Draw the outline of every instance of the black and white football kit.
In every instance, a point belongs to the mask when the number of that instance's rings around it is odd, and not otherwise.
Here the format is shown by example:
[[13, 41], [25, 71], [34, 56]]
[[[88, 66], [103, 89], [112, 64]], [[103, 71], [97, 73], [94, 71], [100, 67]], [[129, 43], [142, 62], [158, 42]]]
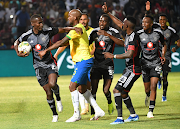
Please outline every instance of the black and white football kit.
[[24, 33], [18, 38], [19, 42], [26, 41], [30, 44], [32, 48], [33, 60], [33, 66], [35, 70], [37, 79], [41, 86], [43, 86], [47, 84], [48, 82], [48, 75], [52, 73], [56, 73], [58, 76], [58, 72], [57, 63], [51, 52], [47, 52], [44, 56], [42, 61], [38, 55], [40, 50], [41, 51], [47, 49], [51, 44], [51, 43], [50, 39], [59, 32], [58, 28], [50, 27], [46, 29], [42, 28], [44, 29], [38, 34], [35, 34], [32, 29], [31, 29], [25, 33]]
[[136, 80], [140, 77], [141, 73], [141, 72], [140, 55], [141, 51], [139, 35], [137, 33], [133, 32], [129, 35], [126, 35], [124, 43], [124, 49], [126, 53], [129, 50], [133, 50], [134, 52], [133, 57], [124, 59], [126, 60], [126, 67], [123, 72], [123, 74], [118, 81], [115, 87], [115, 89], [119, 90], [121, 92], [129, 92], [133, 85]]
[[[96, 48], [94, 54], [94, 62], [93, 66], [91, 70], [91, 79], [102, 79], [102, 75], [104, 79], [113, 79], [114, 67], [114, 63], [112, 59], [105, 59], [104, 56], [103, 52], [108, 52], [113, 53], [114, 51], [115, 44], [114, 41], [107, 36], [101, 35], [97, 35], [98, 30], [100, 30], [99, 26], [98, 28], [93, 29], [89, 37], [89, 41], [90, 45], [94, 40], [95, 42], [95, 46]], [[120, 38], [119, 32], [118, 30], [111, 27], [109, 27], [109, 28], [106, 32], [113, 36], [117, 38]]]
[[159, 49], [159, 40], [162, 43], [164, 43], [164, 36], [162, 35], [162, 31], [159, 29], [157, 29], [153, 28], [151, 33], [146, 33], [143, 29], [136, 32], [138, 33], [140, 38], [142, 51], [141, 58], [142, 69], [143, 81], [146, 82], [150, 82], [150, 78], [153, 77], [160, 77], [161, 69], [162, 69], [160, 56]]

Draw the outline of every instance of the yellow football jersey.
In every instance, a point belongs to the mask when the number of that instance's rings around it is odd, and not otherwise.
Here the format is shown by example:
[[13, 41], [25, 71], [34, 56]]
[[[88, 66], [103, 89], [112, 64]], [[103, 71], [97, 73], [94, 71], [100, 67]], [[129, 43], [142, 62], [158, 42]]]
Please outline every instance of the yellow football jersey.
[[77, 27], [82, 28], [83, 32], [83, 34], [78, 33], [74, 30], [72, 30], [66, 35], [70, 40], [69, 39], [70, 49], [70, 53], [72, 57], [72, 61], [75, 62], [79, 62], [83, 60], [87, 60], [91, 58], [92, 57], [90, 53], [89, 46], [89, 42], [86, 30], [84, 26], [80, 23], [75, 26], [73, 27]]

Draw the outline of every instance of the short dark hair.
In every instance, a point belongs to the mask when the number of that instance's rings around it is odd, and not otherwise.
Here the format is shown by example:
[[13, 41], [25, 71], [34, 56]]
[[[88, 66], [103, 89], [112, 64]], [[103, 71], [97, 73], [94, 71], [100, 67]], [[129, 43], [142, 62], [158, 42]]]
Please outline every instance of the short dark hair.
[[130, 16], [128, 16], [127, 19], [129, 21], [135, 25], [136, 25], [136, 19], [134, 17]]
[[82, 15], [86, 15], [89, 19], [89, 17], [87, 13], [82, 13], [81, 17]]
[[100, 16], [104, 17], [107, 17], [108, 18], [108, 22], [110, 22], [110, 18], [108, 14], [103, 14]]
[[162, 13], [158, 15], [160, 16], [158, 17], [162, 16], [166, 17], [167, 20], [167, 15], [164, 13]]
[[30, 19], [31, 21], [37, 18], [42, 18], [41, 15], [37, 14], [33, 14], [35, 15], [32, 15]]
[[154, 20], [153, 16], [148, 14], [149, 15], [144, 16], [149, 18], [153, 21]]

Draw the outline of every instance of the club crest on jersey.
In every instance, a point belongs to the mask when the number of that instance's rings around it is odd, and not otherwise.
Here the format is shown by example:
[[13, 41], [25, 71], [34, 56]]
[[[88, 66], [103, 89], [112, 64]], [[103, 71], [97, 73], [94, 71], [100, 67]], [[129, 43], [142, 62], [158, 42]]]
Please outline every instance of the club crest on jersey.
[[42, 38], [43, 43], [46, 39], [45, 37], [42, 37]]
[[38, 50], [41, 50], [42, 46], [39, 44], [38, 44], [34, 47]]
[[170, 36], [169, 32], [168, 34], [167, 32], [165, 35], [166, 38], [169, 38]]
[[105, 42], [104, 41], [100, 41], [99, 44], [102, 48], [103, 47], [105, 46]]

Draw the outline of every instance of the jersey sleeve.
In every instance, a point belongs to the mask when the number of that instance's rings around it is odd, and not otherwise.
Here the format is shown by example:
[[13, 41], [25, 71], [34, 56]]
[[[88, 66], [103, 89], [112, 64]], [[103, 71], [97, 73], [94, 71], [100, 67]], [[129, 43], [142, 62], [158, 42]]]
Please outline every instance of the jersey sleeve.
[[164, 45], [165, 38], [161, 33], [159, 33], [160, 37], [160, 39], [159, 39], [162, 45], [163, 43]]
[[52, 27], [49, 31], [49, 34], [50, 38], [57, 34], [59, 31], [60, 30], [56, 27]]
[[94, 37], [95, 37], [97, 33], [96, 32], [98, 31], [92, 31], [89, 36], [89, 44], [92, 44], [94, 41]]
[[70, 39], [75, 39], [80, 37], [81, 35], [76, 32], [75, 30], [71, 30], [66, 36], [67, 37]]

